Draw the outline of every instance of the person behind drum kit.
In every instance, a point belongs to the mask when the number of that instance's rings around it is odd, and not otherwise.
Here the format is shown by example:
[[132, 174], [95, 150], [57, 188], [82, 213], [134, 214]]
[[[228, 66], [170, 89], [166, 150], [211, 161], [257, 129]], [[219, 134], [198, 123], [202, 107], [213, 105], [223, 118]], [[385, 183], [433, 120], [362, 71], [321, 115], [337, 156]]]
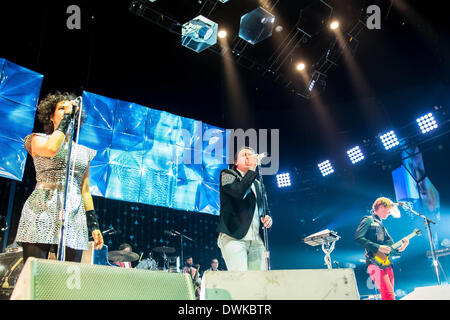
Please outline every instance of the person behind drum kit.
[[[119, 246], [119, 250], [124, 252], [125, 253], [131, 253], [132, 251], [132, 247], [131, 245], [127, 243], [124, 243]], [[132, 266], [131, 262], [127, 261], [123, 262], [113, 261], [113, 264], [118, 266], [122, 268], [132, 268]]]
[[[368, 273], [380, 292], [382, 300], [395, 300], [394, 285], [394, 275], [392, 265], [384, 269], [377, 266], [374, 254], [378, 253], [389, 254], [391, 251], [391, 247], [394, 243], [392, 239], [383, 225], [382, 221], [388, 218], [392, 213], [398, 213], [392, 216], [399, 216], [398, 208], [390, 199], [383, 197], [376, 199], [372, 206], [372, 215], [363, 217], [355, 233], [355, 241], [365, 248], [366, 263]], [[403, 238], [403, 244], [398, 250], [398, 252], [403, 252], [409, 243], [408, 238]]]
[[[25, 137], [24, 142], [25, 149], [32, 156], [36, 172], [36, 187], [25, 203], [22, 210], [15, 241], [23, 247], [24, 260], [30, 257], [49, 259], [49, 252], [59, 245], [59, 235], [61, 228], [60, 216], [64, 205], [64, 199], [69, 150], [69, 127], [78, 110], [75, 94], [56, 92], [47, 95], [39, 104], [37, 108], [38, 119], [44, 127], [45, 134], [33, 133]], [[74, 173], [68, 182], [69, 186], [67, 195], [68, 205], [65, 216], [65, 261], [71, 261], [80, 262], [83, 250], [88, 250], [88, 234], [91, 233], [94, 239], [94, 249], [101, 249], [103, 245], [103, 239], [95, 212], [92, 198], [89, 188], [89, 167], [91, 160], [96, 156], [96, 151], [73, 142], [72, 147], [72, 156], [75, 164]], [[75, 120], [74, 137], [79, 123]], [[84, 117], [83, 111], [81, 115], [81, 121]]]
[[218, 266], [219, 268], [219, 262], [217, 258], [213, 258], [211, 261], [210, 266], [212, 266], [208, 269], [204, 271], [204, 274], [211, 271], [219, 271]]

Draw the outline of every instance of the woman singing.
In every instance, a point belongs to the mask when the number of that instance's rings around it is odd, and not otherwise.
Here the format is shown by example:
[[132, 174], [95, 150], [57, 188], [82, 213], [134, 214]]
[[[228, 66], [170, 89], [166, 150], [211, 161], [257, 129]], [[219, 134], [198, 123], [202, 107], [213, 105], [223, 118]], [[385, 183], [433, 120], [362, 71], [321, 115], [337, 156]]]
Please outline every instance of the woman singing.
[[[47, 259], [49, 251], [55, 249], [58, 244], [61, 225], [60, 214], [64, 206], [64, 198], [69, 149], [68, 137], [66, 136], [74, 111], [74, 95], [67, 93], [56, 92], [46, 96], [40, 103], [37, 110], [39, 120], [43, 124], [46, 134], [32, 133], [25, 138], [24, 143], [27, 152], [32, 156], [36, 171], [36, 177], [37, 183], [35, 189], [25, 203], [21, 215], [16, 238], [16, 242], [22, 245], [24, 261], [29, 257]], [[96, 156], [96, 151], [72, 142], [72, 150], [71, 167], [75, 161], [75, 168], [73, 178], [69, 178], [68, 185], [65, 231], [65, 261], [81, 262], [82, 251], [88, 249], [88, 231], [94, 237], [94, 249], [102, 249], [103, 241], [94, 208], [92, 197], [89, 190], [89, 163]], [[77, 128], [77, 121], [75, 121], [75, 133]]]

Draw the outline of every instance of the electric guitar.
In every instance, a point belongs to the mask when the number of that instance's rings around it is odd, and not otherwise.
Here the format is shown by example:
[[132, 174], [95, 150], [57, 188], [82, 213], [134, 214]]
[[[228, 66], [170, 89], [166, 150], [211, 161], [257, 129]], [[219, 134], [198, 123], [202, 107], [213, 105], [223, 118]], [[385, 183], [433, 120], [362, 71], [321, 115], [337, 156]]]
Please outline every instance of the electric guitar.
[[[402, 245], [404, 241], [400, 240], [392, 245], [391, 248], [391, 252], [388, 254], [384, 254], [379, 252], [375, 253], [373, 258], [372, 261], [376, 266], [382, 269], [386, 269], [387, 268], [392, 264], [390, 260], [389, 259], [390, 256], [396, 255], [397, 256], [401, 254], [397, 251]], [[422, 231], [419, 229], [414, 229], [414, 231], [410, 234], [403, 238], [411, 239], [417, 235], [421, 235]]]

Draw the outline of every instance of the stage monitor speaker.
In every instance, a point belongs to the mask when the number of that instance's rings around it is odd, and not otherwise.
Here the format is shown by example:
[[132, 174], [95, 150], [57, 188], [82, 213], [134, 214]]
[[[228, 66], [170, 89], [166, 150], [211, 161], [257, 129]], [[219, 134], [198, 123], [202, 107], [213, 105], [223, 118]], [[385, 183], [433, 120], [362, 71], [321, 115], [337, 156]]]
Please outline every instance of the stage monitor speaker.
[[233, 272], [229, 271], [206, 272], [203, 277], [201, 288], [201, 299], [204, 300], [359, 300], [359, 295], [356, 281], [353, 269], [318, 269], [316, 270], [307, 269], [303, 270], [282, 270]]
[[29, 258], [23, 268], [11, 296], [11, 300], [194, 300], [195, 298], [192, 281], [188, 274], [181, 274], [165, 272], [123, 268], [99, 265], [90, 265], [79, 263], [57, 261]]
[[450, 285], [446, 285], [436, 286], [418, 287], [414, 289], [414, 291], [400, 299], [403, 300], [450, 300]]

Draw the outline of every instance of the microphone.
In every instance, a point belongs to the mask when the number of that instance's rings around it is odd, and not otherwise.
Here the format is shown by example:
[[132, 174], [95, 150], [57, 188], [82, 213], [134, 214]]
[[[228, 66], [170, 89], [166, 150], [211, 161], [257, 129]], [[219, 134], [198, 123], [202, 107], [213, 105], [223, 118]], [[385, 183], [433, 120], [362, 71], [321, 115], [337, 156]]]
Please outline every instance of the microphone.
[[260, 162], [263, 158], [267, 157], [267, 153], [266, 152], [262, 152], [264, 153], [258, 154], [257, 155], [258, 162]]
[[73, 100], [71, 100], [72, 105], [75, 106], [79, 107], [81, 103], [82, 99], [81, 96], [79, 96]]
[[[406, 201], [401, 201], [403, 202], [394, 203], [395, 209], [396, 211], [400, 211], [398, 209], [398, 207], [402, 207], [405, 210], [412, 210], [413, 206], [414, 205], [410, 202]], [[399, 215], [399, 212], [396, 214]]]
[[166, 230], [165, 229], [164, 233], [171, 236], [176, 236], [176, 234], [170, 231]]
[[255, 157], [257, 161], [257, 164], [260, 165], [263, 158], [267, 157], [267, 153], [265, 152], [264, 152], [260, 154], [255, 154], [251, 155], [251, 157]]
[[122, 233], [118, 230], [113, 229], [115, 228], [112, 228], [108, 229], [102, 232], [103, 235], [112, 235], [118, 234]]
[[73, 100], [69, 101], [72, 103], [72, 108], [73, 108], [72, 112], [72, 116], [77, 118], [80, 110], [80, 106], [82, 101], [82, 97], [80, 96], [79, 96]]

